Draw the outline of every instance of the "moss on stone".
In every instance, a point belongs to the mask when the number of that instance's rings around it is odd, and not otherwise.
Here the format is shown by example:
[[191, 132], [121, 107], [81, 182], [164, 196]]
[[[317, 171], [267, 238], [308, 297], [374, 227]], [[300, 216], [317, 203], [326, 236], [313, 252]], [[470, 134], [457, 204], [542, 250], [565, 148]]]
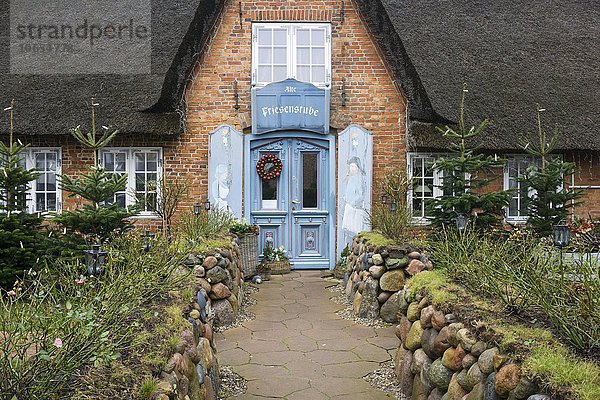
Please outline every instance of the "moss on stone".
[[376, 247], [383, 246], [388, 246], [396, 244], [394, 241], [383, 236], [382, 234], [374, 232], [361, 232], [359, 235], [360, 238], [368, 241], [368, 243]]
[[545, 346], [534, 348], [531, 356], [526, 359], [523, 364], [524, 371], [529, 374], [540, 377], [545, 382], [547, 382], [554, 388], [568, 387], [576, 399], [587, 400], [591, 400], [600, 399], [600, 367], [592, 362], [574, 359], [565, 348], [559, 345], [553, 346]]
[[456, 301], [459, 298], [452, 292], [458, 290], [458, 286], [450, 282], [450, 281], [442, 270], [434, 270], [432, 271], [424, 271], [417, 274], [409, 280], [406, 285], [410, 291], [410, 298], [412, 301], [417, 293], [426, 293], [430, 298], [433, 305], [441, 309], [446, 310], [452, 302]]
[[531, 349], [541, 346], [554, 345], [556, 342], [549, 331], [541, 328], [532, 328], [519, 325], [506, 325], [500, 322], [492, 324], [493, 330], [502, 336], [502, 337], [499, 343], [499, 348], [501, 352], [515, 351], [514, 349], [522, 348]]

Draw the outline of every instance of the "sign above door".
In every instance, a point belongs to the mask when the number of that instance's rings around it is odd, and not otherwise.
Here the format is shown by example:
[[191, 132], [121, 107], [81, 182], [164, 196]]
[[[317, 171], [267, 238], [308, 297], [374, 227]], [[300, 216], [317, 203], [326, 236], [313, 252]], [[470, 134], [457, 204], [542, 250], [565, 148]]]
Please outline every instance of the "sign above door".
[[329, 89], [320, 89], [312, 84], [291, 79], [269, 84], [264, 87], [252, 89], [252, 134], [258, 134], [281, 130], [301, 130], [324, 134], [329, 134]]

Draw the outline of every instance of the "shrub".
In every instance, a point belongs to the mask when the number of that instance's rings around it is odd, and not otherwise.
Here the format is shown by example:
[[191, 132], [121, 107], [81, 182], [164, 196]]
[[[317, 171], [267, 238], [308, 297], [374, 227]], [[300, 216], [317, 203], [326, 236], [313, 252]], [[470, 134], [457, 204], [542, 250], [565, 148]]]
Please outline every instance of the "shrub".
[[45, 269], [36, 276], [30, 276], [13, 291], [0, 293], [0, 371], [0, 398], [35, 399], [50, 398], [55, 399], [70, 398], [70, 391], [78, 390], [77, 372], [90, 365], [107, 365], [116, 360], [132, 339], [133, 332], [139, 325], [137, 315], [143, 311], [143, 305], [172, 289], [183, 278], [175, 273], [180, 264], [181, 256], [163, 242], [155, 243], [155, 247], [148, 252], [143, 252], [141, 238], [130, 236], [115, 240], [109, 249], [108, 261], [103, 273], [99, 278], [81, 276], [83, 265], [60, 262]]
[[582, 191], [565, 190], [564, 185], [564, 179], [575, 171], [575, 164], [567, 162], [552, 154], [555, 150], [559, 139], [559, 133], [558, 129], [549, 141], [541, 125], [540, 110], [538, 106], [537, 118], [538, 130], [538, 143], [528, 143], [522, 147], [539, 162], [531, 165], [519, 179], [530, 188], [530, 195], [527, 203], [528, 223], [539, 236], [551, 235], [553, 226], [566, 219], [570, 213], [567, 204], [573, 205], [578, 204], [576, 200], [581, 197]]
[[10, 115], [10, 128], [8, 145], [0, 141], [0, 287], [8, 288], [27, 270], [35, 265], [37, 260], [43, 253], [43, 238], [39, 231], [42, 220], [39, 214], [26, 214], [26, 198], [29, 184], [39, 176], [36, 170], [27, 170], [23, 165], [24, 158], [23, 151], [28, 147], [13, 141], [13, 106], [9, 107]]
[[116, 193], [125, 189], [127, 182], [126, 174], [121, 175], [108, 173], [103, 167], [98, 164], [95, 152], [105, 147], [117, 135], [118, 131], [111, 131], [105, 126], [101, 134], [97, 134], [95, 119], [95, 108], [98, 104], [92, 98], [92, 131], [87, 133], [82, 132], [80, 126], [71, 129], [72, 136], [85, 147], [94, 152], [93, 157], [95, 164], [88, 168], [88, 172], [74, 179], [66, 175], [60, 175], [60, 184], [62, 189], [70, 193], [68, 197], [79, 196], [87, 202], [75, 210], [67, 210], [55, 215], [55, 222], [79, 234], [87, 241], [100, 243], [108, 240], [111, 235], [124, 232], [132, 227], [132, 224], [126, 219], [136, 214], [137, 210], [135, 207], [128, 209], [122, 208], [112, 200]]
[[196, 215], [190, 212], [184, 214], [178, 222], [177, 233], [179, 238], [188, 244], [193, 245], [198, 244], [207, 239], [226, 234], [230, 229], [235, 220], [234, 216], [229, 211], [217, 208]]
[[463, 284], [475, 293], [502, 301], [512, 311], [521, 311], [527, 308], [532, 308], [543, 312], [564, 341], [585, 352], [589, 352], [600, 349], [600, 280], [598, 280], [598, 262], [594, 259], [588, 258], [566, 267], [548, 248], [534, 242], [531, 237], [516, 235], [510, 238], [499, 238], [490, 234], [482, 235], [470, 227], [462, 233], [454, 229], [443, 229], [430, 243], [431, 258], [436, 266], [444, 268], [452, 279]]
[[451, 152], [455, 154], [451, 157], [438, 159], [433, 166], [434, 170], [441, 172], [442, 176], [442, 183], [441, 188], [443, 193], [440, 197], [429, 200], [426, 204], [428, 214], [432, 219], [432, 223], [438, 226], [453, 224], [458, 214], [464, 214], [471, 218], [478, 228], [487, 228], [496, 224], [501, 219], [503, 207], [507, 206], [510, 198], [510, 192], [506, 191], [494, 192], [482, 192], [484, 188], [489, 184], [491, 180], [478, 177], [479, 172], [489, 172], [504, 165], [504, 161], [493, 157], [476, 153], [476, 148], [467, 146], [467, 141], [483, 133], [487, 125], [487, 120], [482, 121], [479, 125], [468, 128], [465, 124], [464, 110], [465, 96], [467, 90], [465, 84], [459, 110], [458, 130], [447, 125], [443, 128], [436, 127], [442, 134], [453, 141], [450, 148]]
[[409, 210], [406, 203], [407, 195], [410, 184], [405, 174], [401, 172], [387, 172], [384, 176], [382, 183], [382, 194], [387, 197], [386, 204], [375, 203], [372, 207], [369, 217], [369, 223], [374, 231], [380, 232], [388, 238], [399, 243], [406, 241], [410, 238], [411, 222], [412, 215]]

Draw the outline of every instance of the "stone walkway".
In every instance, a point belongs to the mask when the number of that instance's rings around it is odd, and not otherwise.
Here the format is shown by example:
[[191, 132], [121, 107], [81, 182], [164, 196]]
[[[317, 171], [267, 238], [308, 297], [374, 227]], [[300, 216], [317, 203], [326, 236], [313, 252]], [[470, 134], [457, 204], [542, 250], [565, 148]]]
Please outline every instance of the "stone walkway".
[[380, 329], [359, 325], [338, 316], [335, 312], [345, 307], [330, 301], [336, 294], [326, 289], [334, 283], [321, 278], [320, 271], [295, 271], [290, 274], [272, 277], [272, 280], [258, 285], [260, 291], [252, 296], [258, 301], [250, 309], [256, 316], [255, 320], [245, 322], [240, 326], [215, 335], [220, 364], [229, 366], [248, 381], [247, 393], [232, 399], [346, 399], [391, 399], [385, 393], [372, 388], [362, 377], [378, 368], [380, 363], [391, 359], [399, 343], [392, 327]]

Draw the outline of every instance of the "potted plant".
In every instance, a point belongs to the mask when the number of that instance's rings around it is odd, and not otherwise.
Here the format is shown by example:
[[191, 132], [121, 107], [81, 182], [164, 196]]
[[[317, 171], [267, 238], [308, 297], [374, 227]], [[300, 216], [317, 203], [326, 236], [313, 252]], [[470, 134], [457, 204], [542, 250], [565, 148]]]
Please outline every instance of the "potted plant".
[[291, 268], [290, 263], [286, 255], [286, 250], [284, 246], [273, 248], [268, 242], [263, 251], [263, 264], [269, 265], [270, 273], [275, 274], [286, 274], [291, 272]]
[[271, 276], [271, 266], [269, 262], [264, 261], [258, 265], [257, 270], [262, 280], [262, 281], [266, 281], [270, 280]]
[[240, 250], [244, 274], [244, 277], [248, 279], [257, 274], [258, 256], [258, 240], [259, 226], [250, 224], [244, 219], [241, 220], [232, 222], [229, 229], [230, 232], [238, 236], [239, 240]]

